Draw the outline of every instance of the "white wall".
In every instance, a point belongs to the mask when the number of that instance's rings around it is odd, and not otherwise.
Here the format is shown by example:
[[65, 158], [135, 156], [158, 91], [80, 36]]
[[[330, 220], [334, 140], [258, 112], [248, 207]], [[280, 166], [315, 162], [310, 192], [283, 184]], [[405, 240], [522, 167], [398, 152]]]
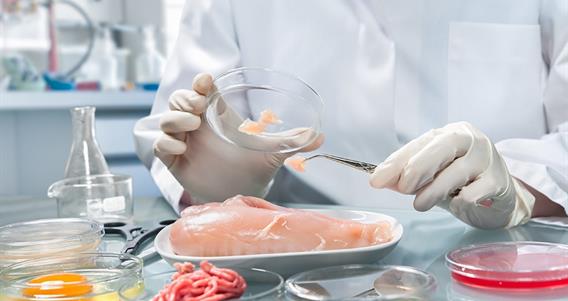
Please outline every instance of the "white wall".
[[50, 184], [62, 178], [67, 157], [69, 151], [71, 134], [69, 125], [70, 121], [69, 113], [65, 111], [32, 111], [28, 112], [18, 112], [14, 113], [16, 123], [15, 134], [16, 138], [12, 148], [17, 149], [17, 167], [18, 195], [44, 196]]
[[[123, 21], [123, 4], [124, 0], [74, 0], [74, 2], [78, 4], [85, 9], [92, 18], [98, 21], [103, 21], [113, 23], [115, 23]], [[77, 19], [78, 16], [72, 11], [67, 8], [63, 5], [59, 6], [60, 11], [57, 11], [58, 15], [59, 16], [64, 19]]]
[[[17, 185], [18, 171], [16, 167], [17, 160], [16, 159], [16, 150], [13, 146], [15, 145], [15, 116], [8, 112], [0, 112], [0, 188], [0, 196], [5, 195], [13, 195], [17, 193], [18, 189]], [[0, 94], [0, 102], [2, 97]]]

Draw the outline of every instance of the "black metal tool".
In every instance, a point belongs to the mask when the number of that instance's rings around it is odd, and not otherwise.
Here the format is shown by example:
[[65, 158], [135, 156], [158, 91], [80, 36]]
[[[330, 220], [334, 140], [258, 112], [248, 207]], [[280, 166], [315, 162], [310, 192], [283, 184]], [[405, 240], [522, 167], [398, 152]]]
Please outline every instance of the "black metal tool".
[[[176, 221], [174, 220], [163, 220], [158, 222], [152, 227], [148, 229], [128, 223], [120, 222], [115, 222], [105, 223], [104, 226], [105, 234], [117, 234], [123, 237], [126, 241], [121, 253], [124, 253], [133, 255], [137, 255], [140, 248], [144, 243], [158, 234], [161, 230]], [[146, 254], [141, 258], [147, 263], [149, 263], [151, 257], [153, 257], [157, 254], [154, 252], [143, 252]]]

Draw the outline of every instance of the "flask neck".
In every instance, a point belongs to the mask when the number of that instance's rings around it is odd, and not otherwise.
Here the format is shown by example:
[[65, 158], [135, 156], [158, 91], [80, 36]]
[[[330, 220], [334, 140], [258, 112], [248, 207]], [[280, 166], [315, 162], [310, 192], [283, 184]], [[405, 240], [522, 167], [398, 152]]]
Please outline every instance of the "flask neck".
[[99, 174], [105, 174], [110, 173], [103, 154], [99, 147], [95, 138], [95, 107], [79, 107], [71, 109], [73, 132], [73, 140], [70, 153], [65, 170], [65, 178]]
[[78, 141], [93, 140], [95, 137], [95, 107], [78, 107], [71, 110], [72, 119], [73, 137], [73, 141]]
[[157, 50], [156, 48], [156, 44], [154, 32], [154, 28], [152, 27], [144, 27], [143, 32], [143, 40], [144, 50], [148, 52], [152, 52]]

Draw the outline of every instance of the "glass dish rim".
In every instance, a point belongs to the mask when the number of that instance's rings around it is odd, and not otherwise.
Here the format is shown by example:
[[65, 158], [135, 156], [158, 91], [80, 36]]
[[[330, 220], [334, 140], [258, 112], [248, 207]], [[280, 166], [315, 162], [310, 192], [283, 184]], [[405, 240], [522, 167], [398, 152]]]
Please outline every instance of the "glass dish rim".
[[323, 108], [324, 102], [321, 96], [318, 92], [314, 89], [304, 80], [300, 77], [287, 72], [264, 67], [247, 67], [243, 66], [228, 70], [220, 74], [213, 79], [213, 83], [235, 73], [248, 71], [263, 72], [278, 74], [278, 75], [286, 77], [289, 79], [300, 82], [303, 86], [307, 88], [315, 95], [318, 100], [318, 104]]
[[[132, 181], [132, 176], [127, 175], [123, 174], [112, 174], [108, 173], [110, 174], [105, 174], [93, 175], [74, 177], [62, 179], [54, 183], [52, 186], [56, 185], [64, 185], [69, 188], [70, 187], [77, 188], [92, 187], [96, 187], [105, 186], [110, 184], [114, 185], [115, 184], [120, 184], [130, 182]], [[82, 179], [97, 179], [100, 178], [112, 178], [119, 179], [111, 183], [88, 183], [90, 184], [85, 183], [69, 184], [67, 183]]]
[[[392, 269], [410, 271], [416, 274], [421, 274], [426, 280], [425, 286], [417, 287], [411, 293], [430, 293], [437, 287], [437, 281], [434, 275], [412, 266], [396, 265], [365, 264], [349, 264], [347, 265], [340, 265], [318, 268], [298, 273], [293, 275], [286, 280], [285, 287], [285, 292], [301, 298], [303, 298], [292, 292], [288, 288], [293, 282], [302, 276], [304, 276], [309, 273], [325, 271], [326, 270], [340, 269], [344, 270], [347, 269], [370, 268], [381, 269], [383, 270]], [[378, 296], [374, 298], [363, 299], [365, 300], [371, 300], [380, 301], [397, 300], [400, 298], [411, 297], [410, 293], [401, 293], [399, 294], [391, 294], [387, 296]], [[351, 297], [346, 299], [349, 300], [357, 300], [357, 297]], [[326, 299], [330, 301], [339, 300], [345, 300], [344, 298], [340, 299]]]
[[33, 225], [35, 226], [47, 223], [54, 224], [66, 222], [80, 223], [89, 225], [89, 230], [83, 232], [70, 235], [63, 237], [47, 239], [48, 240], [35, 240], [26, 242], [18, 241], [19, 242], [4, 241], [0, 234], [0, 248], [27, 247], [50, 244], [55, 244], [67, 246], [74, 244], [77, 242], [83, 242], [87, 239], [92, 238], [91, 240], [101, 239], [104, 235], [104, 225], [88, 218], [49, 218], [47, 219], [38, 219], [29, 221], [19, 222], [3, 226], [0, 227], [0, 233], [13, 229], [17, 227]]
[[457, 271], [456, 267], [460, 269], [466, 269], [474, 271], [478, 271], [498, 273], [517, 274], [525, 274], [537, 272], [552, 272], [564, 270], [568, 270], [568, 264], [544, 270], [529, 270], [529, 269], [510, 271], [502, 271], [491, 268], [482, 268], [457, 262], [451, 257], [457, 253], [474, 250], [483, 247], [510, 245], [527, 245], [550, 246], [564, 248], [568, 253], [568, 245], [564, 244], [548, 242], [528, 241], [510, 241], [508, 242], [497, 242], [478, 244], [473, 244], [450, 251], [445, 254], [446, 266], [452, 271]]
[[[28, 265], [39, 262], [60, 259], [71, 259], [81, 257], [114, 257], [112, 258], [124, 257], [135, 262], [136, 264], [136, 268], [130, 268], [124, 272], [119, 274], [100, 278], [95, 281], [88, 282], [93, 285], [118, 279], [136, 274], [142, 271], [143, 265], [142, 259], [134, 255], [123, 253], [80, 253], [73, 255], [68, 255], [50, 256], [27, 260], [10, 265], [0, 270], [0, 287], [12, 287], [18, 289], [30, 288], [30, 285], [9, 283], [10, 281], [3, 280], [3, 277], [11, 270], [15, 268], [22, 268], [22, 266]], [[72, 300], [85, 299], [85, 296], [77, 296], [73, 297], [65, 297], [48, 299], [53, 301], [68, 300]], [[47, 300], [43, 298], [31, 297], [27, 298], [23, 298], [24, 301], [31, 300]], [[33, 265], [29, 266], [33, 268]]]
[[[313, 94], [317, 100], [318, 112], [318, 116], [314, 125], [315, 130], [316, 128], [316, 134], [303, 145], [299, 147], [275, 151], [260, 150], [241, 145], [235, 142], [219, 132], [216, 125], [214, 125], [212, 120], [208, 116], [211, 109], [210, 108], [215, 107], [215, 105], [224, 92], [235, 85], [231, 85], [220, 89], [216, 89], [207, 95], [207, 106], [203, 115], [209, 126], [215, 134], [223, 140], [233, 145], [247, 149], [257, 151], [261, 151], [273, 153], [289, 153], [297, 151], [309, 145], [318, 139], [321, 132], [321, 118], [324, 108], [324, 102], [320, 94], [301, 78], [295, 75], [286, 72], [263, 67], [239, 67], [228, 70], [222, 73], [213, 79], [213, 83], [235, 74], [249, 71], [254, 72], [264, 72], [278, 75], [299, 83]], [[283, 91], [274, 87], [263, 87], [276, 92], [282, 93]], [[292, 139], [301, 137], [302, 133], [303, 132], [286, 137]], [[261, 87], [259, 84], [255, 86]]]

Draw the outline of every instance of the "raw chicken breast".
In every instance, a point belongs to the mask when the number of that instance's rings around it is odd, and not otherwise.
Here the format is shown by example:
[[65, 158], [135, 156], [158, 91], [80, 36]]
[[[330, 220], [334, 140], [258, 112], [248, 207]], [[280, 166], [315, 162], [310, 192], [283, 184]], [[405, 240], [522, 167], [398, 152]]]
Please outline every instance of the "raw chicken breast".
[[268, 109], [263, 111], [260, 114], [259, 123], [268, 125], [269, 124], [278, 124], [282, 123], [282, 122], [276, 114], [271, 110]]
[[296, 155], [286, 159], [283, 164], [299, 172], [304, 172], [305, 170], [305, 164], [306, 158], [303, 157], [298, 155]]
[[249, 119], [247, 119], [243, 121], [243, 123], [239, 126], [238, 130], [243, 133], [250, 135], [255, 135], [263, 133], [266, 127], [266, 125], [262, 123], [256, 122]]
[[183, 211], [180, 218], [172, 226], [170, 234], [170, 240], [173, 251], [179, 255], [206, 257], [274, 253], [312, 251], [342, 249], [369, 246], [390, 241], [392, 237], [390, 224], [385, 222], [366, 224], [348, 220], [337, 219], [318, 213], [276, 206], [262, 199], [251, 197], [237, 196], [220, 203], [212, 203], [190, 207]]

